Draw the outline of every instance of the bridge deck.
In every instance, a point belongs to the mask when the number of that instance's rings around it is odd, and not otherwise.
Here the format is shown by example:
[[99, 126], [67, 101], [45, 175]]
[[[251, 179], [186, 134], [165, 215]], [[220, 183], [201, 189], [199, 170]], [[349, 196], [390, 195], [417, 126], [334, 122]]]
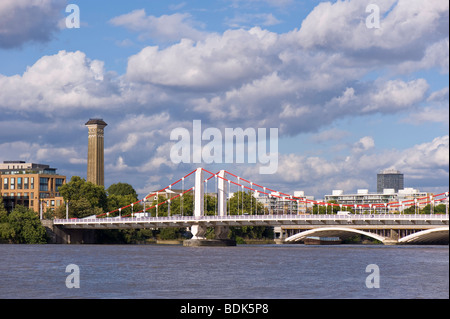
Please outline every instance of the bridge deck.
[[324, 214], [320, 215], [239, 215], [217, 216], [180, 216], [158, 217], [128, 217], [65, 219], [54, 219], [54, 225], [59, 225], [65, 228], [88, 228], [92, 229], [115, 228], [153, 228], [176, 227], [188, 227], [195, 225], [202, 224], [209, 227], [216, 226], [294, 226], [298, 225], [315, 227], [320, 226], [341, 225], [361, 227], [367, 226], [380, 227], [407, 226], [417, 228], [430, 228], [447, 225], [449, 220], [448, 215], [430, 214], [358, 214], [347, 215]]

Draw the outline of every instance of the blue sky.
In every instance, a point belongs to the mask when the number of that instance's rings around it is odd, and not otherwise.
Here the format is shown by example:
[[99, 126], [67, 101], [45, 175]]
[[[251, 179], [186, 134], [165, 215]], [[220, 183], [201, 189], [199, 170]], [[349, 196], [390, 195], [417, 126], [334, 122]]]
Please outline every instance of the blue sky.
[[[108, 124], [105, 135], [106, 186], [116, 182], [126, 182], [133, 185], [141, 195], [164, 186], [198, 166], [193, 163], [174, 164], [170, 158], [170, 150], [174, 143], [169, 137], [172, 130], [180, 127], [191, 129], [193, 120], [201, 120], [204, 128], [279, 128], [278, 170], [274, 175], [259, 174], [259, 164], [202, 164], [207, 170], [226, 168], [256, 182], [287, 192], [299, 190], [319, 198], [335, 189], [342, 189], [348, 193], [364, 188], [376, 191], [376, 172], [386, 168], [395, 168], [405, 173], [405, 186], [432, 192], [448, 191], [449, 173], [449, 68], [448, 1], [357, 0], [324, 2], [284, 0], [158, 1], [110, 1], [4, 0], [0, 6], [0, 160], [23, 160], [50, 164], [67, 176], [86, 176], [87, 130], [83, 124], [91, 117], [102, 117]], [[65, 28], [66, 6], [71, 3], [79, 5], [81, 28]], [[380, 28], [368, 28], [366, 6], [373, 3], [380, 8]]]

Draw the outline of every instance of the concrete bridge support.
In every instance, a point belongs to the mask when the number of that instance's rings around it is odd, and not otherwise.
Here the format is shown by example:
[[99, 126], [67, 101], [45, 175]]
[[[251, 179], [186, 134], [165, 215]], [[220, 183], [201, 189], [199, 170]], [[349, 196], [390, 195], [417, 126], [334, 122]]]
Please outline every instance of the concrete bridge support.
[[[219, 225], [215, 227], [215, 231], [216, 239], [206, 239], [205, 235], [208, 228], [203, 224], [196, 224], [191, 227], [192, 238], [183, 242], [183, 246], [235, 246], [236, 242], [227, 238], [229, 230], [229, 226], [223, 226]], [[202, 168], [198, 168], [195, 174], [194, 199], [194, 217], [200, 218], [204, 216], [204, 176]], [[217, 196], [218, 202], [218, 210], [219, 216], [227, 216], [227, 187], [225, 182], [222, 178], [218, 177], [218, 192]], [[218, 175], [224, 178], [225, 176], [225, 172], [223, 169]]]

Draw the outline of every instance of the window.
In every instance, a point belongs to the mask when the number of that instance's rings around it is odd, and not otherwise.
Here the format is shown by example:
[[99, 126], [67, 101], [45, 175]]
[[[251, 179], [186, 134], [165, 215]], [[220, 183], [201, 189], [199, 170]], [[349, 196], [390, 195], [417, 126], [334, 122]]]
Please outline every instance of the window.
[[22, 189], [22, 179], [23, 181], [22, 177], [18, 177], [17, 180], [17, 189]]
[[60, 178], [56, 178], [55, 181], [55, 187], [56, 187], [55, 191], [57, 192], [59, 191], [59, 187], [63, 185], [63, 183], [64, 179]]
[[10, 189], [13, 190], [15, 189], [15, 178], [11, 178], [10, 181]]
[[29, 188], [34, 189], [34, 177], [31, 177], [30, 180], [31, 186], [30, 184], [31, 187]]
[[24, 189], [28, 189], [29, 187], [29, 179], [30, 178], [26, 177], [24, 179]]
[[40, 186], [39, 190], [42, 191], [48, 191], [48, 184], [49, 178], [45, 178], [41, 177], [40, 180]]
[[9, 188], [8, 182], [8, 178], [4, 178], [4, 187], [2, 187], [6, 190], [10, 189]]

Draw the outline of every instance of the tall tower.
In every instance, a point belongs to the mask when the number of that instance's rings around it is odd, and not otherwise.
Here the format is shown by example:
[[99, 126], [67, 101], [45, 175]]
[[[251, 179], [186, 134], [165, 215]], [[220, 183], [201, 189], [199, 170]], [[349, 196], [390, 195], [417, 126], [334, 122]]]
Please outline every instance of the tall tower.
[[85, 125], [87, 126], [89, 131], [88, 142], [88, 152], [87, 175], [87, 181], [94, 183], [94, 184], [104, 186], [104, 129], [108, 124], [101, 119], [93, 118], [88, 121]]

